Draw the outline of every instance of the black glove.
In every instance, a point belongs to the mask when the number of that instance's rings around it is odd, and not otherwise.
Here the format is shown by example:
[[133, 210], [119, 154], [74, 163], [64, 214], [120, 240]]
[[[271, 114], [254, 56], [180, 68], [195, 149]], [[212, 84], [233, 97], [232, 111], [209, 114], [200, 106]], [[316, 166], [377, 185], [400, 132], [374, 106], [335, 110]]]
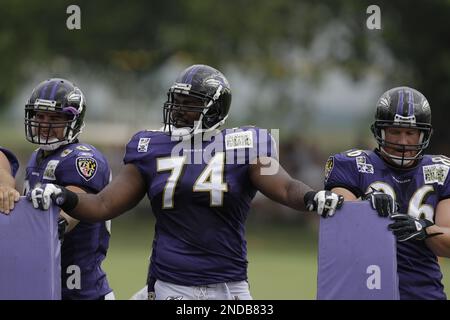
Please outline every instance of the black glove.
[[333, 216], [336, 210], [343, 206], [342, 205], [344, 201], [344, 197], [330, 191], [322, 190], [317, 192], [313, 191], [307, 192], [304, 197], [304, 202], [306, 207], [308, 211], [315, 211], [324, 218]]
[[395, 214], [390, 217], [395, 221], [387, 226], [393, 232], [396, 237], [398, 241], [403, 242], [411, 239], [420, 240], [424, 240], [424, 239], [442, 234], [443, 233], [438, 233], [428, 234], [426, 229], [431, 226], [435, 224], [427, 219], [417, 219], [410, 216], [406, 214]]
[[391, 195], [375, 190], [364, 195], [362, 199], [365, 200], [369, 200], [371, 204], [373, 209], [377, 211], [379, 216], [386, 217], [397, 212], [398, 208], [397, 204], [394, 200]]

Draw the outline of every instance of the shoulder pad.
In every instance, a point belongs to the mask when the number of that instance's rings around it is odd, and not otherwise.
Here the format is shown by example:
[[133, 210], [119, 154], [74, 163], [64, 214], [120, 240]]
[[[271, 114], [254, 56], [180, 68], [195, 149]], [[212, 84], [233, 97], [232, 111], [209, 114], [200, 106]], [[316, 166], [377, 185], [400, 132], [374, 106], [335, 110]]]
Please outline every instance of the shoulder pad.
[[60, 153], [60, 157], [63, 158], [69, 155], [69, 154], [73, 152], [73, 149], [71, 148], [67, 148], [65, 149]]
[[78, 145], [76, 148], [77, 150], [84, 151], [91, 151], [92, 149], [86, 146], [82, 145]]
[[425, 155], [424, 158], [429, 161], [425, 161], [435, 163], [442, 164], [450, 167], [450, 158], [446, 156], [442, 155]]

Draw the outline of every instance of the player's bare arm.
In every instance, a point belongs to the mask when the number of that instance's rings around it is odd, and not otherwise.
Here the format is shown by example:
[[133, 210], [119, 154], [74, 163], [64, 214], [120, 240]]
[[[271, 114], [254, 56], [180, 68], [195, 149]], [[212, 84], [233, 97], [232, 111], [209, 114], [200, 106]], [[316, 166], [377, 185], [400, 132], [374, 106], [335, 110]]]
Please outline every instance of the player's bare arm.
[[79, 199], [78, 204], [69, 214], [75, 218], [92, 222], [112, 219], [122, 214], [137, 205], [144, 196], [146, 191], [145, 183], [139, 170], [133, 164], [127, 164], [122, 169], [118, 175], [114, 178], [112, 182], [97, 195], [87, 194], [78, 194]]
[[437, 206], [435, 216], [435, 224], [430, 226], [426, 228], [425, 232], [429, 235], [434, 234], [439, 234], [439, 235], [428, 238], [425, 240], [428, 247], [432, 250], [435, 255], [449, 258], [450, 256], [450, 199], [444, 199], [446, 200], [441, 200]]
[[331, 191], [343, 196], [345, 201], [369, 200], [372, 206], [372, 208], [376, 210], [379, 216], [386, 217], [396, 211], [397, 207], [396, 203], [391, 196], [381, 191], [373, 190], [365, 195], [361, 198], [357, 198], [352, 192], [347, 189], [343, 187], [334, 187]]
[[343, 196], [345, 201], [353, 201], [357, 200], [357, 197], [350, 191], [349, 190], [342, 187], [336, 187], [331, 189], [331, 191]]
[[51, 184], [47, 184], [44, 188], [35, 188], [31, 194], [31, 199], [34, 207], [46, 210], [53, 199], [66, 213], [72, 217], [82, 221], [93, 222], [110, 220], [124, 213], [137, 205], [140, 200], [144, 197], [146, 190], [145, 183], [138, 169], [133, 164], [126, 164], [118, 174], [99, 194], [75, 193], [63, 187]]
[[[306, 210], [305, 204], [303, 198], [308, 191], [312, 191], [312, 188], [298, 180], [293, 179], [279, 163], [274, 164], [270, 162], [278, 162], [277, 159], [265, 157], [262, 162], [258, 159], [257, 163], [250, 166], [250, 178], [252, 182], [257, 188], [261, 192], [270, 199], [297, 210]], [[265, 175], [261, 173], [262, 168], [272, 166], [273, 167], [277, 166], [278, 170], [277, 173], [270, 175]]]
[[[291, 177], [278, 162], [275, 158], [261, 157], [256, 164], [252, 164], [249, 169], [250, 179], [257, 189], [271, 199], [282, 204], [297, 210], [306, 210], [310, 211], [317, 210], [318, 214], [325, 217], [334, 215], [336, 209], [340, 208], [344, 199], [341, 197], [329, 191], [323, 191], [315, 192], [308, 186], [302, 182]], [[278, 168], [277, 172], [272, 174], [263, 174], [264, 167]]]
[[9, 162], [7, 158], [2, 151], [0, 154], [0, 212], [7, 214], [14, 208], [14, 203], [18, 201], [20, 197], [19, 192], [15, 188], [15, 180], [11, 173], [11, 167]]

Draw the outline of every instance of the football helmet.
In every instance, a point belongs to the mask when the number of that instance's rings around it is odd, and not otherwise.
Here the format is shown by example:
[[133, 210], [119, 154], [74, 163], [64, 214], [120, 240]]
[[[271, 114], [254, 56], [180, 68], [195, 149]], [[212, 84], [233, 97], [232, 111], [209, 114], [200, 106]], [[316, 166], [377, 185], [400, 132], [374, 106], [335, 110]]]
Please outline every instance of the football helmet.
[[[400, 167], [404, 167], [423, 157], [423, 151], [428, 147], [432, 133], [431, 116], [431, 111], [429, 103], [423, 94], [413, 88], [405, 87], [396, 87], [385, 92], [378, 100], [376, 107], [375, 121], [371, 126], [371, 130], [378, 144], [380, 152], [386, 157], [390, 159], [394, 164]], [[399, 144], [385, 141], [385, 129], [389, 127], [410, 128], [418, 129], [420, 133], [419, 144]], [[393, 148], [402, 152], [402, 156], [393, 155], [385, 151], [386, 147]], [[415, 156], [405, 156], [406, 151], [416, 151]]]
[[[227, 118], [230, 107], [232, 95], [228, 81], [221, 72], [207, 65], [192, 65], [183, 71], [176, 79], [174, 83], [170, 88], [167, 94], [167, 100], [164, 104], [163, 113], [164, 130], [172, 134], [176, 128], [187, 128], [186, 133], [191, 134], [214, 130], [223, 124]], [[195, 121], [188, 121], [184, 115], [186, 114], [195, 115]]]
[[[77, 139], [84, 126], [84, 117], [86, 109], [86, 100], [81, 90], [68, 80], [57, 78], [53, 78], [44, 81], [35, 87], [28, 101], [25, 105], [25, 133], [26, 139], [32, 143], [39, 144], [41, 149], [48, 150], [54, 150], [63, 145], [71, 143]], [[51, 114], [65, 115], [64, 120], [58, 121], [43, 121], [37, 118], [38, 112], [43, 112]], [[63, 138], [50, 137], [50, 131], [57, 128], [64, 128]]]

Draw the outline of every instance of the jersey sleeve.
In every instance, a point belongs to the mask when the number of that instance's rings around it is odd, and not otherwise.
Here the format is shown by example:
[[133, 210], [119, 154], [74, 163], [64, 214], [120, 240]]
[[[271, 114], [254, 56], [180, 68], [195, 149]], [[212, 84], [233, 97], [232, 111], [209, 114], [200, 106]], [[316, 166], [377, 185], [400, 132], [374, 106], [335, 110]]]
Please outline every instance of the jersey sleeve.
[[130, 140], [126, 146], [125, 155], [123, 160], [124, 164], [132, 164], [136, 166], [140, 172], [142, 176], [146, 176], [148, 172], [148, 164], [149, 166], [148, 158], [151, 153], [151, 148], [150, 144], [152, 132], [148, 131], [140, 131], [133, 136]]
[[0, 147], [0, 151], [4, 153], [10, 164], [11, 169], [11, 173], [14, 178], [19, 168], [19, 162], [15, 155], [10, 151], [2, 147]]
[[65, 186], [76, 186], [81, 188], [88, 192], [96, 193], [102, 190], [109, 182], [111, 177], [111, 173], [109, 165], [106, 159], [99, 151], [93, 149], [89, 151], [82, 151], [76, 150], [68, 157], [62, 159], [55, 170], [56, 183]]
[[345, 188], [351, 192], [357, 197], [363, 196], [363, 192], [360, 187], [360, 175], [357, 168], [356, 158], [348, 156], [347, 153], [341, 153], [329, 157], [326, 163], [325, 168], [325, 181], [324, 186], [326, 190], [330, 190], [337, 187]]
[[430, 180], [436, 183], [437, 192], [439, 201], [450, 198], [450, 179], [449, 175], [450, 167], [450, 158], [442, 155], [433, 156], [433, 169], [429, 170], [423, 169], [423, 174], [425, 181]]
[[234, 157], [235, 162], [239, 164], [252, 164], [256, 163], [257, 159], [266, 157], [278, 159], [278, 153], [276, 140], [277, 136], [275, 138], [269, 130], [255, 127], [241, 127], [243, 128], [227, 129], [225, 135], [225, 149], [227, 153], [227, 157]]

